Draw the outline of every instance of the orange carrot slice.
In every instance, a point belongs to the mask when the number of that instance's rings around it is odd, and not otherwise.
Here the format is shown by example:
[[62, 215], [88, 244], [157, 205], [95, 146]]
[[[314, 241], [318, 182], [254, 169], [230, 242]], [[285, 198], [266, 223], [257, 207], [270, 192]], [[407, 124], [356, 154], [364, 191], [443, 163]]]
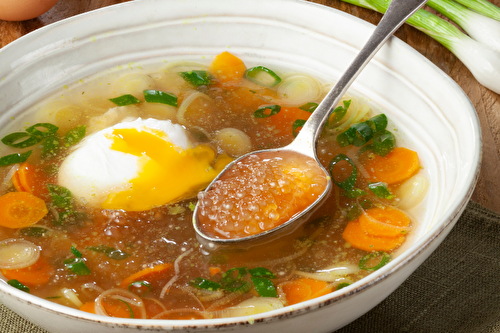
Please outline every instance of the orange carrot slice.
[[79, 309], [80, 310], [86, 312], [95, 314], [95, 301], [91, 301], [91, 302], [84, 303]]
[[166, 273], [173, 266], [169, 263], [165, 263], [167, 264], [162, 264], [151, 267], [146, 268], [138, 272], [131, 275], [122, 281], [122, 283], [118, 286], [126, 289], [132, 283], [138, 281], [144, 281], [151, 282], [158, 279], [158, 278]]
[[23, 284], [30, 286], [36, 286], [46, 284], [54, 274], [55, 272], [54, 268], [52, 267], [44, 257], [40, 257], [36, 263], [28, 267], [20, 269], [16, 269], [12, 270], [2, 269], [1, 271], [5, 278], [9, 280], [13, 279], [17, 280]]
[[0, 196], [0, 226], [11, 228], [20, 228], [29, 226], [34, 224], [41, 220], [48, 212], [45, 202], [41, 199], [27, 192], [11, 192]]
[[[102, 301], [102, 305], [105, 311], [110, 317], [125, 318], [134, 318], [136, 315], [134, 310], [133, 312], [133, 306], [128, 306], [124, 301], [116, 300], [111, 300], [107, 301]], [[83, 304], [79, 309], [80, 310], [86, 312], [95, 314], [95, 301], [91, 301]]]
[[400, 210], [390, 207], [379, 208], [378, 206], [365, 211], [358, 219], [361, 227], [365, 232], [373, 236], [394, 237], [407, 233], [410, 220], [406, 214]]
[[307, 278], [301, 278], [283, 284], [283, 292], [285, 293], [288, 305], [292, 305], [311, 299], [325, 295], [331, 292], [332, 290], [328, 285], [328, 283], [323, 281]]
[[209, 268], [210, 274], [211, 278], [212, 277], [217, 274], [221, 272], [221, 269], [218, 267], [211, 267]]
[[211, 74], [215, 76], [220, 82], [225, 83], [233, 82], [237, 83], [243, 78], [246, 68], [246, 67], [242, 60], [229, 52], [225, 51], [215, 57], [213, 61], [210, 66], [210, 70]]
[[383, 157], [374, 154], [373, 158], [364, 161], [364, 166], [371, 178], [371, 180], [380, 181], [390, 184], [398, 183], [407, 179], [414, 175], [419, 170], [420, 166], [418, 156], [416, 152], [403, 147], [395, 147], [390, 153]]
[[48, 180], [44, 173], [40, 170], [34, 165], [24, 161], [16, 172], [13, 177], [13, 183], [17, 191], [22, 192], [27, 192], [33, 194], [38, 197], [48, 194], [48, 190], [46, 186]]
[[359, 221], [355, 220], [348, 223], [342, 235], [344, 239], [348, 242], [354, 247], [368, 252], [379, 251], [390, 251], [396, 248], [402, 244], [405, 239], [404, 235], [393, 237], [386, 237], [374, 236], [369, 234], [365, 232], [361, 226]]

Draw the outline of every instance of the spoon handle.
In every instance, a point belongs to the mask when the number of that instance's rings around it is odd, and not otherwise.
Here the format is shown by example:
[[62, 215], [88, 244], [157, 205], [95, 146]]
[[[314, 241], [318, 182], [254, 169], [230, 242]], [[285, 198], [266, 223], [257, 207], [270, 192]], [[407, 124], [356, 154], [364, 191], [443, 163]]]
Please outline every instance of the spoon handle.
[[302, 153], [309, 152], [310, 157], [315, 157], [315, 149], [324, 125], [331, 114], [333, 110], [352, 83], [363, 69], [391, 35], [415, 12], [425, 4], [428, 0], [392, 0], [389, 7], [367, 42], [345, 72], [312, 114], [301, 130], [296, 138], [288, 147]]

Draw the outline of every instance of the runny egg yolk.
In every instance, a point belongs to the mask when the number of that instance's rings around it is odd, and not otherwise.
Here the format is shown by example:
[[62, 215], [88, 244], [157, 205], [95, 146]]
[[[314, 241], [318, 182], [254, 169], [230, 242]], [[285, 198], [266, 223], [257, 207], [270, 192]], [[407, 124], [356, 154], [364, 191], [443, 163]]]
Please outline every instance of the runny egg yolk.
[[121, 209], [129, 211], [141, 211], [191, 197], [204, 188], [210, 183], [231, 159], [224, 155], [220, 156], [213, 166], [210, 164], [214, 161], [215, 153], [213, 149], [205, 145], [199, 145], [193, 148], [185, 150], [164, 139], [165, 135], [162, 131], [145, 132], [130, 127], [123, 129], [114, 129], [108, 138], [112, 140], [111, 149], [139, 157], [139, 173], [137, 177], [129, 181], [130, 186], [123, 190], [110, 194], [102, 205], [103, 209]]

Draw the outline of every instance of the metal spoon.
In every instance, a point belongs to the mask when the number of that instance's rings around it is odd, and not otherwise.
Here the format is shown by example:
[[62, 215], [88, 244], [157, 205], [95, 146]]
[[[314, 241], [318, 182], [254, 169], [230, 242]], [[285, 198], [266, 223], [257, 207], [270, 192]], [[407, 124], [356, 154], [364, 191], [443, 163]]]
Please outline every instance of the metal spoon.
[[365, 45], [343, 75], [308, 119], [293, 142], [287, 146], [282, 148], [263, 150], [247, 154], [229, 164], [207, 188], [208, 192], [217, 180], [237, 163], [255, 154], [292, 152], [299, 153], [310, 159], [314, 159], [324, 173], [328, 180], [327, 186], [321, 195], [307, 208], [284, 223], [272, 229], [246, 237], [228, 239], [207, 235], [201, 227], [199, 219], [199, 204], [195, 207], [193, 218], [194, 228], [197, 234], [197, 238], [205, 247], [213, 248], [219, 245], [251, 244], [263, 242], [264, 238], [269, 239], [284, 231], [293, 229], [299, 220], [304, 221], [324, 199], [330, 191], [332, 186], [328, 172], [322, 167], [317, 157], [316, 148], [322, 129], [333, 110], [355, 79], [386, 41], [411, 15], [424, 5], [429, 0], [393, 0], [382, 19]]

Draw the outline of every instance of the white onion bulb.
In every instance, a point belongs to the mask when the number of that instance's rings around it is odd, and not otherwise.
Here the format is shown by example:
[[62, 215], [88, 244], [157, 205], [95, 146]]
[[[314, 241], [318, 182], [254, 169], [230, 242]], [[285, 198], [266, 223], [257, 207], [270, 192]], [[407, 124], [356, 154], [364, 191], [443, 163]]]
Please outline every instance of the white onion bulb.
[[419, 174], [417, 174], [406, 181], [395, 191], [395, 195], [400, 199], [397, 205], [399, 209], [407, 210], [416, 206], [423, 200], [426, 195], [428, 191], [429, 186], [429, 182], [427, 178]]
[[28, 241], [24, 240], [8, 239], [0, 242], [0, 269], [20, 269], [28, 267], [36, 263], [40, 256], [40, 248], [36, 245]]

